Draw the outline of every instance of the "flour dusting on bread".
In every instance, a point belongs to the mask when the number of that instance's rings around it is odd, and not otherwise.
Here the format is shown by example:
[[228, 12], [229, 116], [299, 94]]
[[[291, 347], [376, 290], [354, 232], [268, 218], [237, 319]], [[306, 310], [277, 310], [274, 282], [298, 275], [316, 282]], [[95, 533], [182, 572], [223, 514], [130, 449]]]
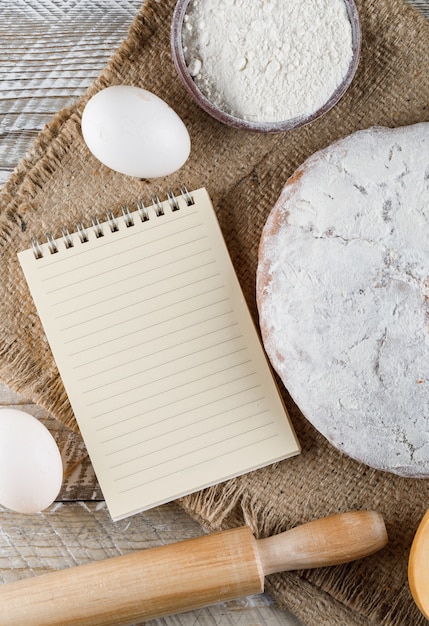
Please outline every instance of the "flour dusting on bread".
[[268, 219], [261, 239], [257, 280], [257, 295], [264, 345], [274, 367], [304, 415], [340, 450], [371, 466], [408, 476], [429, 476], [429, 122], [396, 129], [376, 127], [353, 134], [310, 157], [284, 188]]

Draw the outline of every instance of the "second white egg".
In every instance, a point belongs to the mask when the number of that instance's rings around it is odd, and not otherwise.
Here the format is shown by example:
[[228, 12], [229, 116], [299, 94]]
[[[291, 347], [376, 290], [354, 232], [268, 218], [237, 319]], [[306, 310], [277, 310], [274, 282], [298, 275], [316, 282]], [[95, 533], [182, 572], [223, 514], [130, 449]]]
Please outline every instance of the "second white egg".
[[179, 169], [186, 161], [190, 152], [190, 138], [186, 127], [180, 118], [166, 102], [154, 94], [138, 87], [125, 85], [118, 85], [103, 89], [89, 100], [83, 112], [81, 126], [84, 139], [89, 149], [99, 161], [111, 169], [126, 175], [142, 178], [156, 178], [168, 175]]
[[0, 411], [0, 504], [16, 512], [29, 514], [41, 511], [49, 506], [55, 500], [62, 485], [63, 473], [63, 467], [60, 452], [54, 438], [46, 427], [36, 418], [22, 410], [3, 408]]

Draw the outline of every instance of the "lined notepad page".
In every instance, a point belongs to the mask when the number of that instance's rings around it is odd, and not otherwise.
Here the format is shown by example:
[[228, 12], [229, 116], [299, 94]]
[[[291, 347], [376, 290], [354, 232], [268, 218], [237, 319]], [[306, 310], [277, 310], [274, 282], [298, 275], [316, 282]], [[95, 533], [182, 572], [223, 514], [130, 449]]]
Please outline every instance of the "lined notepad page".
[[191, 192], [192, 205], [181, 195], [177, 197], [177, 211], [172, 202], [162, 202], [163, 216], [152, 206], [147, 209], [150, 220], [142, 221], [143, 212], [132, 212], [133, 226], [119, 216], [114, 233], [108, 222], [102, 223], [103, 236], [97, 237], [92, 227], [87, 230], [88, 242], [81, 243], [78, 233], [72, 235], [73, 247], [67, 248], [61, 237], [57, 239], [58, 252], [51, 253], [47, 243], [40, 244], [43, 256], [37, 259], [32, 248], [18, 255], [112, 518], [116, 520], [298, 453], [299, 446], [282, 403], [235, 274], [207, 191], [202, 189]]

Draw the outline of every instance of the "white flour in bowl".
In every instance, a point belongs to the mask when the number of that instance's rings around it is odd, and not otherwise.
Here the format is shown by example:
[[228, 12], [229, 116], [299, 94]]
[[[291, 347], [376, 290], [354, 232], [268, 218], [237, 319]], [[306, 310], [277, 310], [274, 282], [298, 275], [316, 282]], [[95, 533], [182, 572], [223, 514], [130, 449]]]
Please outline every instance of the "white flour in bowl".
[[201, 92], [214, 104], [227, 113], [242, 119], [257, 122], [277, 122], [311, 115], [322, 107], [343, 81], [352, 60], [352, 31], [344, 0], [216, 0], [191, 0], [184, 19], [182, 34], [183, 48], [188, 70]]

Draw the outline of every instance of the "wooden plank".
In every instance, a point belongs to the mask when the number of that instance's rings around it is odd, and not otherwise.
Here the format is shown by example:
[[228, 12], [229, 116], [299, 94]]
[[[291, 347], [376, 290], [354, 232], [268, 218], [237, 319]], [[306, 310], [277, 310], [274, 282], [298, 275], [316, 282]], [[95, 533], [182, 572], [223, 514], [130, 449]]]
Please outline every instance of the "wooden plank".
[[78, 0], [74, 2], [43, 0], [1, 0], [0, 39], [0, 184], [6, 180], [44, 126], [57, 111], [72, 104], [87, 88], [98, 75], [125, 36], [142, 0], [104, 0], [97, 2]]

